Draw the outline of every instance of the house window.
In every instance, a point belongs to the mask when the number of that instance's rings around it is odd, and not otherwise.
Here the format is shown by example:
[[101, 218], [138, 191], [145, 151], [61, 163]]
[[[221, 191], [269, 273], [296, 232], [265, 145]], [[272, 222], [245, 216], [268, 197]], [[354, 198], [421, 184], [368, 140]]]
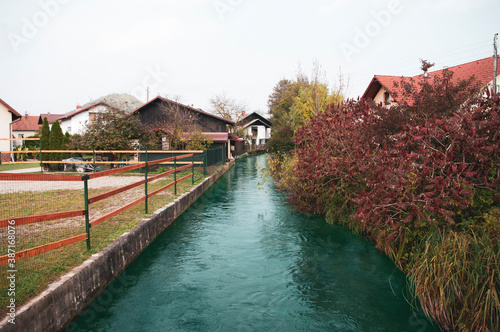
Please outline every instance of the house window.
[[71, 133], [71, 127], [67, 127], [67, 132], [70, 133]]
[[89, 113], [89, 121], [91, 122], [95, 121], [97, 114], [98, 113]]
[[252, 126], [251, 131], [252, 131], [252, 135], [253, 137], [257, 137], [258, 133], [258, 127], [254, 126]]
[[385, 92], [384, 95], [384, 101], [385, 105], [391, 104], [390, 103], [390, 94], [387, 92]]
[[24, 138], [24, 134], [18, 134], [18, 138]]

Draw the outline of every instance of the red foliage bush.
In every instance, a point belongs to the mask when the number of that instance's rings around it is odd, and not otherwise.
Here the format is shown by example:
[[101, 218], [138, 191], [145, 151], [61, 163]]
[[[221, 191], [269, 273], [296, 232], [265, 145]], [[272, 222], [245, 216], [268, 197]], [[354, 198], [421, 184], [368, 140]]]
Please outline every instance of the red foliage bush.
[[[353, 215], [355, 222], [368, 232], [374, 229], [392, 229], [390, 240], [400, 239], [403, 228], [412, 229], [423, 226], [450, 226], [462, 221], [460, 215], [474, 204], [478, 191], [498, 194], [499, 182], [500, 158], [499, 154], [500, 102], [498, 96], [482, 99], [480, 103], [468, 106], [449, 117], [424, 121], [420, 124], [403, 126], [402, 132], [381, 140], [379, 127], [383, 125], [385, 110], [363, 101], [350, 101], [340, 105], [333, 105], [325, 112], [310, 122], [296, 133], [295, 140], [299, 162], [297, 176], [303, 185], [302, 194], [294, 198], [294, 202], [299, 208], [312, 212], [324, 213], [329, 200], [336, 196], [355, 203], [358, 210]], [[486, 203], [492, 205], [498, 202], [497, 197]]]
[[293, 198], [293, 203], [300, 209], [317, 213], [322, 213], [330, 195], [334, 193], [352, 199], [352, 187], [360, 188], [364, 186], [362, 173], [365, 169], [364, 165], [369, 163], [372, 151], [377, 150], [377, 144], [374, 140], [376, 118], [373, 114], [372, 104], [364, 101], [356, 102], [351, 100], [339, 105], [332, 105], [323, 113], [312, 120], [306, 125], [299, 129], [295, 135], [294, 141], [297, 145], [296, 151], [299, 161], [297, 169], [297, 177], [303, 185], [302, 195]]

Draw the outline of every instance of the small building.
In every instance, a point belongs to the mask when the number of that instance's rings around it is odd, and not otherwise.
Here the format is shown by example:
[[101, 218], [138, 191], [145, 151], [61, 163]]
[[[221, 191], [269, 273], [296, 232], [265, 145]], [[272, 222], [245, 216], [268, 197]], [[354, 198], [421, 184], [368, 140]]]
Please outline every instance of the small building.
[[255, 112], [253, 112], [242, 119], [238, 122], [236, 126], [244, 129], [245, 136], [249, 145], [260, 147], [264, 146], [271, 137], [272, 123], [267, 119]]
[[[151, 130], [159, 133], [163, 133], [166, 135], [163, 139], [162, 150], [167, 150], [176, 149], [179, 147], [173, 147], [168, 144], [168, 136], [174, 127], [179, 128], [184, 132], [200, 131], [207, 138], [212, 140], [215, 146], [222, 146], [225, 153], [225, 159], [231, 158], [230, 147], [230, 141], [228, 134], [234, 125], [234, 122], [193, 107], [189, 106], [159, 96], [146, 103], [132, 112], [131, 115], [139, 116], [142, 123], [146, 124]], [[185, 133], [187, 141], [189, 135]]]
[[39, 123], [38, 125], [39, 120], [39, 116], [30, 116], [26, 114], [20, 118], [14, 121], [11, 126], [12, 134], [13, 138], [18, 138], [21, 140], [13, 141], [12, 148], [14, 149], [18, 146], [24, 144], [23, 138], [27, 138], [31, 136], [34, 136], [41, 127]]
[[86, 124], [93, 120], [98, 113], [105, 112], [113, 107], [103, 102], [99, 102], [83, 107], [78, 106], [75, 110], [69, 113], [63, 115], [58, 118], [63, 133], [67, 132], [72, 135], [75, 134], [82, 134], [85, 130]]
[[134, 110], [131, 114], [139, 116], [142, 122], [152, 128], [160, 128], [168, 130], [173, 122], [181, 122], [191, 130], [198, 130], [204, 132], [223, 132], [227, 133], [234, 124], [234, 122], [193, 107], [189, 106], [158, 96]]
[[245, 143], [245, 139], [241, 138], [234, 134], [230, 133], [229, 132], [230, 145], [230, 149], [231, 157], [235, 157], [244, 154], [246, 151]]
[[[408, 82], [413, 81], [415, 85], [425, 80], [430, 83], [437, 75], [441, 76], [445, 69], [439, 70], [411, 77], [395, 76], [375, 75], [369, 84], [362, 97], [366, 99], [370, 99], [378, 104], [381, 103], [387, 106], [400, 103], [400, 99], [402, 94], [400, 89], [394, 86], [394, 82], [398, 83], [402, 80]], [[464, 80], [468, 79], [473, 75], [481, 87], [491, 90], [493, 84], [494, 62], [494, 57], [487, 58], [447, 68], [448, 70], [453, 72], [453, 80]], [[500, 91], [500, 74], [497, 77], [497, 91]], [[400, 97], [396, 97], [391, 91], [396, 92]]]
[[[15, 137], [12, 137], [11, 125], [15, 120], [20, 118], [21, 114], [19, 113], [4, 101], [0, 98], [0, 139], [10, 139]], [[1, 153], [3, 151], [12, 151], [12, 141], [4, 140], [0, 140], [0, 151], [1, 155], [0, 157], [2, 162], [7, 162], [11, 161], [11, 154]]]

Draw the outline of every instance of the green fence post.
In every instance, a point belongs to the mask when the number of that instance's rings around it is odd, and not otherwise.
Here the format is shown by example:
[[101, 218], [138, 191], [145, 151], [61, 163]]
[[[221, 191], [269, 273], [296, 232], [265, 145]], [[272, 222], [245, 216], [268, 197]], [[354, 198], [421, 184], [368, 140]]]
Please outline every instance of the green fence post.
[[42, 147], [42, 142], [40, 138], [40, 160], [41, 174], [43, 174], [43, 162]]
[[203, 163], [203, 171], [205, 177], [207, 174], [207, 150], [204, 150], [202, 161]]
[[195, 159], [194, 154], [193, 152], [192, 161], [192, 184], [193, 186], [195, 181], [194, 172], [194, 165]]
[[84, 196], [85, 212], [84, 210], [85, 218], [85, 225], [87, 236], [87, 242], [86, 240], [87, 246], [87, 250], [91, 250], [90, 237], [90, 229], [91, 227], [89, 221], [89, 208], [88, 187], [88, 181], [89, 177], [90, 176], [86, 175], [81, 178], [84, 182]]
[[148, 154], [146, 149], [145, 156], [145, 181], [146, 179], [145, 188], [145, 193], [146, 197], [145, 202], [145, 213], [148, 214]]
[[177, 166], [176, 161], [177, 157], [175, 157], [174, 162], [174, 195], [177, 196], [177, 185], [176, 180]]

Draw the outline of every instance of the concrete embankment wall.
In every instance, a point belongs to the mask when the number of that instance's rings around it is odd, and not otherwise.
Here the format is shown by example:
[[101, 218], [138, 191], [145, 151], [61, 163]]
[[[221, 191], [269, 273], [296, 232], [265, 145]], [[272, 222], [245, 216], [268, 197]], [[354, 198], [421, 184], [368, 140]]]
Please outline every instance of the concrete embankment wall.
[[159, 210], [148, 219], [144, 219], [130, 231], [124, 234], [103, 250], [96, 254], [49, 286], [46, 290], [19, 309], [16, 313], [15, 325], [7, 322], [8, 316], [0, 324], [0, 331], [55, 331], [67, 329], [72, 320], [91, 304], [122, 271], [137, 258], [139, 254], [185, 210], [231, 167], [234, 165], [234, 161], [222, 167], [213, 175], [195, 187], [191, 191], [180, 196], [173, 202]]

